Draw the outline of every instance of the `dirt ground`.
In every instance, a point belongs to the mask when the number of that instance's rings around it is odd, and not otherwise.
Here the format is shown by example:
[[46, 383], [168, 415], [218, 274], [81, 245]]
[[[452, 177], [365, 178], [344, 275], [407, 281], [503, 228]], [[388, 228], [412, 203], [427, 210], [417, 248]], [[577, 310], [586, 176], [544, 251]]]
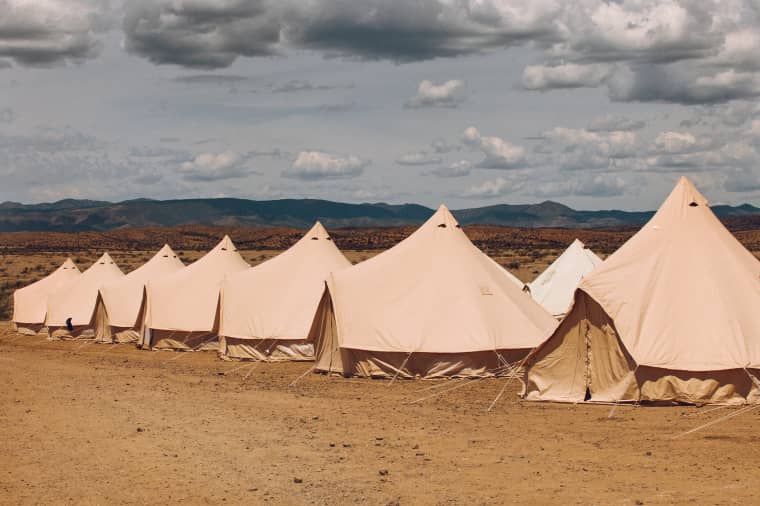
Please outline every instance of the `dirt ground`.
[[[490, 414], [486, 409], [508, 380], [376, 381], [306, 374], [295, 386], [288, 386], [310, 367], [308, 363], [260, 364], [219, 361], [212, 352], [182, 353], [140, 351], [131, 346], [48, 341], [43, 337], [18, 336], [4, 322], [0, 328], [0, 504], [167, 504], [507, 504], [753, 504], [760, 498], [756, 485], [760, 476], [760, 410], [752, 411], [678, 439], [673, 436], [734, 412], [740, 408], [596, 406], [525, 403], [517, 399], [518, 381], [507, 384], [506, 393]], [[409, 402], [446, 391], [415, 404]]]

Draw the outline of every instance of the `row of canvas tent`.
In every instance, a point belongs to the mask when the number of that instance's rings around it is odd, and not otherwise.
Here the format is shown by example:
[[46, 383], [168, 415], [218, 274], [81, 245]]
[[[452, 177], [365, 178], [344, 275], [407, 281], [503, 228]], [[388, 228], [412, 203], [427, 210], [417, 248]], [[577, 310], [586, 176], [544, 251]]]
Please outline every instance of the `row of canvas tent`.
[[[110, 325], [138, 333], [144, 347], [198, 349], [220, 335], [221, 355], [245, 358], [316, 358], [316, 371], [375, 377], [477, 377], [513, 374], [520, 365], [526, 399], [578, 402], [659, 401], [737, 403], [757, 400], [760, 359], [760, 321], [753, 313], [760, 300], [760, 263], [718, 221], [699, 192], [684, 178], [645, 227], [602, 264], [577, 242], [525, 290], [521, 282], [475, 247], [443, 205], [426, 223], [399, 245], [351, 268], [319, 224], [290, 250], [256, 267], [249, 269], [228, 238], [198, 262], [155, 280], [135, 284], [145, 288], [131, 328]], [[566, 297], [548, 312], [524, 292], [543, 302]], [[100, 290], [103, 318], [110, 318], [106, 288]], [[567, 313], [558, 326], [551, 314]]]
[[[374, 376], [402, 372], [406, 376], [482, 375], [493, 374], [534, 346], [553, 320], [522, 291], [530, 291], [540, 301], [560, 307], [562, 293], [568, 306], [574, 288], [583, 273], [594, 267], [588, 256], [595, 258], [578, 240], [529, 288], [471, 244], [448, 210], [443, 205], [427, 223], [405, 241], [354, 270], [319, 222], [291, 248], [270, 260], [250, 269], [228, 237], [197, 262], [185, 267], [168, 245], [163, 247], [149, 262], [125, 276], [106, 253], [81, 275], [70, 260], [49, 277], [16, 292], [15, 320], [19, 329], [47, 326], [51, 337], [79, 337], [91, 335], [101, 342], [137, 341], [143, 347], [157, 349], [218, 349], [223, 357], [271, 360], [286, 359], [314, 360], [314, 344], [323, 314], [314, 320], [327, 284], [343, 283], [342, 270], [356, 272], [339, 292], [350, 293], [346, 303], [359, 301], [363, 304], [341, 311], [354, 316], [355, 335], [363, 333], [378, 342], [352, 345], [357, 349], [373, 350], [385, 358], [347, 360], [344, 372]], [[415, 300], [431, 301], [438, 297], [442, 301], [433, 305], [451, 319], [421, 311]], [[415, 351], [415, 360], [401, 367], [394, 357]], [[331, 351], [325, 370], [335, 371], [338, 363]], [[28, 311], [27, 300], [35, 302], [35, 311]], [[462, 361], [462, 355], [475, 354]]]

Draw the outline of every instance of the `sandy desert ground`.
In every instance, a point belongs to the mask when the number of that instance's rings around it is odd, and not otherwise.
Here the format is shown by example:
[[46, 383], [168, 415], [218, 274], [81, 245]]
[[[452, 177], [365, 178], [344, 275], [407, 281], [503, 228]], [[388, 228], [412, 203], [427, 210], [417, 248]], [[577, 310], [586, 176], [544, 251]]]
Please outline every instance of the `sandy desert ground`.
[[[288, 385], [309, 369], [309, 363], [259, 364], [219, 361], [213, 353], [142, 352], [129, 345], [101, 345], [84, 342], [58, 342], [14, 334], [7, 323], [0, 323], [0, 504], [389, 504], [743, 504], [756, 502], [760, 495], [755, 485], [760, 477], [760, 408], [675, 440], [674, 436], [737, 411], [733, 408], [598, 406], [523, 403], [518, 399], [519, 381], [496, 380], [424, 382], [348, 379], [308, 374], [293, 387]], [[101, 254], [100, 248], [66, 251], [5, 251], [0, 269], [0, 286], [8, 297], [13, 290], [43, 276], [70, 254], [84, 269]], [[540, 253], [522, 257], [516, 249], [488, 251], [523, 280], [533, 279], [561, 250], [546, 248]], [[150, 250], [112, 250], [112, 256], [126, 272], [150, 258]], [[254, 265], [278, 253], [275, 249], [241, 250], [243, 257]], [[381, 249], [345, 251], [352, 262], [366, 260]], [[177, 249], [186, 262], [197, 259], [202, 251]], [[485, 410], [506, 385], [505, 393], [491, 413]]]
[[[760, 409], [675, 440], [673, 436], [733, 412], [738, 408], [661, 407], [601, 406], [523, 403], [517, 397], [518, 381], [509, 382], [504, 397], [489, 414], [486, 409], [508, 380], [421, 382], [348, 379], [308, 374], [293, 387], [288, 385], [308, 369], [308, 363], [260, 364], [218, 361], [212, 353], [146, 352], [129, 346], [47, 341], [44, 337], [17, 336], [4, 323], [0, 327], [0, 502], [6, 504], [241, 504], [688, 504], [748, 504], [757, 501], [760, 475]], [[414, 400], [452, 388], [447, 392], [411, 405]]]

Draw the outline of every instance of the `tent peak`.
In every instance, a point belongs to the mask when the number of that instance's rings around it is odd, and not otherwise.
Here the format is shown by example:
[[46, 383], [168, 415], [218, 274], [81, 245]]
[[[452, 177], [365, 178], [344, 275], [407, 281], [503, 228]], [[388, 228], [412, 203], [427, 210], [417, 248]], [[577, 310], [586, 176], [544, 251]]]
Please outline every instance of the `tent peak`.
[[582, 249], [586, 249], [586, 245], [580, 239], [576, 238], [575, 238], [573, 242], [571, 243], [570, 247], [577, 247]]
[[164, 244], [164, 246], [157, 252], [156, 256], [158, 257], [167, 258], [165, 257], [172, 258], [177, 258], [177, 256], [173, 249], [168, 245], [170, 244]]
[[106, 252], [94, 263], [99, 264], [114, 264], [113, 260], [110, 256], [108, 252]]
[[692, 182], [685, 176], [681, 176], [679, 179], [670, 195], [663, 204], [663, 206], [674, 200], [678, 201], [679, 203], [688, 205], [694, 207], [701, 205], [705, 206], [709, 205], [708, 200], [703, 196]]
[[230, 235], [225, 235], [221, 241], [217, 245], [212, 251], [238, 251], [235, 245], [229, 236]]
[[329, 233], [327, 231], [320, 221], [316, 221], [312, 228], [304, 236], [313, 240], [326, 239], [330, 239]]
[[446, 205], [441, 204], [433, 215], [428, 222], [432, 222], [436, 226], [443, 228], [448, 227], [455, 227], [459, 228], [459, 223], [450, 211]]

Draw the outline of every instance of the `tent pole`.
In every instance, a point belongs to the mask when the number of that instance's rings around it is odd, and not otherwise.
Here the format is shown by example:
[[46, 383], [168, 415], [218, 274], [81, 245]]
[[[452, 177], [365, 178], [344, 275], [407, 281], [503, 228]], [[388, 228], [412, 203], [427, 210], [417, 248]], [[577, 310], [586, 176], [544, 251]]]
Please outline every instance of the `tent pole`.
[[387, 385], [387, 387], [390, 387], [404, 368], [406, 365], [413, 352], [411, 351], [410, 351], [396, 372], [391, 380]]

